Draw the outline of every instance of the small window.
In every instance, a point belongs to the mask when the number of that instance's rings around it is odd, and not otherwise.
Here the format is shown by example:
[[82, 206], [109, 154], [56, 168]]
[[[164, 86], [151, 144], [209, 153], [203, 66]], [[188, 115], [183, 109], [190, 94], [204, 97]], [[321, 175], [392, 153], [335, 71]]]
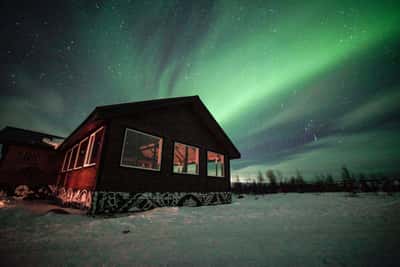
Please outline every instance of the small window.
[[199, 173], [199, 148], [179, 143], [175, 143], [174, 148], [174, 155], [173, 172], [176, 173], [194, 174], [198, 175]]
[[224, 155], [217, 153], [209, 151], [207, 151], [207, 167], [208, 173], [207, 171], [208, 176], [223, 177], [224, 177]]
[[139, 168], [153, 170], [160, 170], [161, 163], [162, 143], [162, 139], [158, 137], [127, 128], [125, 134], [121, 158], [120, 166]]
[[63, 164], [62, 171], [67, 171], [69, 163], [71, 156], [71, 150], [68, 150], [65, 155], [64, 161]]
[[69, 160], [68, 170], [72, 170], [74, 167], [75, 163], [78, 150], [78, 145], [75, 145], [71, 151], [72, 151], [71, 153], [70, 162]]
[[102, 139], [104, 131], [104, 128], [101, 128], [95, 132], [90, 136], [89, 145], [89, 152], [86, 161], [85, 165], [93, 165], [97, 162], [100, 155], [100, 147], [102, 143]]
[[87, 138], [82, 141], [81, 142], [79, 146], [78, 152], [77, 159], [76, 163], [75, 168], [79, 168], [83, 166], [85, 159], [86, 153], [88, 146], [89, 142], [89, 138]]

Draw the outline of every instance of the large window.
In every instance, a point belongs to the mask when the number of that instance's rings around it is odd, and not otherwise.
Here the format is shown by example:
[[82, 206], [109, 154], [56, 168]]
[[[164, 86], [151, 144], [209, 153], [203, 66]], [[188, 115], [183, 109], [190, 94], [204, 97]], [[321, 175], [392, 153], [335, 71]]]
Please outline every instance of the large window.
[[83, 167], [85, 160], [87, 150], [89, 142], [89, 138], [85, 138], [79, 145], [79, 146], [76, 163], [75, 168], [78, 168]]
[[199, 173], [199, 148], [179, 143], [175, 143], [174, 147], [174, 151], [173, 172], [176, 173], [195, 174], [198, 175]]
[[90, 137], [89, 145], [89, 149], [90, 153], [88, 154], [87, 161], [85, 164], [86, 165], [91, 165], [96, 164], [100, 154], [100, 147], [102, 143], [102, 139], [104, 130], [104, 128], [100, 128], [100, 129], [93, 133]]
[[102, 142], [104, 130], [103, 126], [89, 136], [85, 138], [80, 142], [67, 151], [66, 152], [64, 158], [63, 165], [61, 171], [69, 171], [74, 169], [78, 169], [82, 167], [91, 166], [96, 164], [100, 155], [100, 149]]
[[65, 155], [63, 164], [62, 171], [67, 171], [68, 165], [70, 160], [71, 154], [71, 150], [68, 150]]
[[160, 170], [161, 163], [162, 143], [162, 139], [158, 137], [127, 128], [125, 131], [125, 134], [122, 152], [120, 165], [126, 167], [130, 167], [146, 169], [155, 170]]
[[217, 153], [209, 151], [207, 151], [207, 172], [208, 176], [223, 177], [224, 177], [224, 155]]
[[78, 145], [75, 145], [72, 149], [71, 155], [68, 166], [68, 170], [72, 170], [74, 167], [75, 163], [78, 150]]

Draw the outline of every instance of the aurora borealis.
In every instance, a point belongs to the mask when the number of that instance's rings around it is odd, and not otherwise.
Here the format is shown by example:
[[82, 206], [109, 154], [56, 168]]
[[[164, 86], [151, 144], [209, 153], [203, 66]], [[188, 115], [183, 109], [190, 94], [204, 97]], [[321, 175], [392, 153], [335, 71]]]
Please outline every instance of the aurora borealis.
[[208, 108], [242, 153], [242, 159], [232, 162], [232, 173], [243, 178], [254, 176], [258, 170], [278, 169], [288, 176], [298, 169], [309, 179], [320, 173], [336, 173], [344, 163], [354, 172], [396, 174], [400, 173], [400, 104], [400, 1], [221, 1], [40, 1], [8, 1], [1, 6], [1, 71], [0, 128], [9, 125], [67, 136], [84, 119], [95, 106], [157, 98], [191, 95], [199, 95]]

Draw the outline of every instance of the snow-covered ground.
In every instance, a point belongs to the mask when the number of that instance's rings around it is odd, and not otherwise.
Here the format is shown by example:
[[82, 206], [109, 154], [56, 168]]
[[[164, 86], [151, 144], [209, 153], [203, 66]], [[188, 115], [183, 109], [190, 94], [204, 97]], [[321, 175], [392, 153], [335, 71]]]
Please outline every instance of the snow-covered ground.
[[344, 193], [306, 194], [271, 194], [263, 197], [246, 196], [243, 200], [234, 198], [234, 204], [193, 208], [161, 208], [141, 213], [112, 218], [89, 217], [76, 214], [72, 215], [45, 213], [50, 206], [42, 204], [7, 203], [0, 207], [0, 266], [179, 266], [400, 266], [400, 195], [391, 196], [367, 194], [362, 194], [358, 197], [346, 197]]

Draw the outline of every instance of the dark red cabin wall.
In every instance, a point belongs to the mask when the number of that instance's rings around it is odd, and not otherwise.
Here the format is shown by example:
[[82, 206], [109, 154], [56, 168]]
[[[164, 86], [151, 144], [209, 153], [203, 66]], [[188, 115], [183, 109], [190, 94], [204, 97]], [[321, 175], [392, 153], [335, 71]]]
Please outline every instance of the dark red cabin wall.
[[[99, 169], [100, 165], [100, 160], [104, 143], [104, 135], [107, 130], [104, 125], [98, 125], [97, 124], [98, 128], [88, 127], [89, 130], [84, 133], [80, 133], [81, 137], [77, 142], [73, 144], [60, 153], [62, 158], [61, 163], [58, 170], [57, 185], [58, 187], [62, 187], [76, 189], [81, 189], [94, 190], [96, 183], [97, 173]], [[64, 159], [65, 153], [77, 143], [78, 143], [85, 138], [88, 137], [100, 127], [104, 127], [103, 131], [103, 135], [101, 143], [99, 156], [96, 160], [96, 164], [92, 166], [88, 166], [73, 170], [64, 172], [61, 171], [62, 165]]]
[[[195, 192], [226, 191], [230, 189], [229, 164], [226, 164], [226, 177], [222, 178], [207, 177], [206, 172], [206, 153], [207, 149], [226, 154], [223, 148], [192, 109], [190, 105], [185, 106], [173, 107], [168, 107], [139, 114], [117, 118], [113, 118], [110, 124], [106, 147], [104, 154], [103, 168], [97, 183], [96, 190], [105, 191], [140, 192]], [[163, 137], [163, 147], [161, 167], [161, 171], [142, 170], [133, 168], [121, 167], [120, 160], [125, 130], [126, 128], [130, 128], [134, 129], [158, 136]], [[174, 140], [175, 141], [200, 147], [200, 175], [172, 174], [173, 148]], [[229, 161], [226, 155], [224, 160]]]
[[5, 154], [0, 162], [0, 184], [2, 184], [14, 187], [18, 185], [26, 185], [31, 186], [52, 184], [56, 184], [57, 166], [58, 159], [57, 156], [56, 151], [49, 148], [45, 148], [37, 146], [12, 144], [10, 144], [5, 146]]
[[75, 189], [84, 189], [93, 190], [95, 186], [97, 169], [97, 166], [88, 166], [90, 167], [86, 167], [79, 169], [60, 173], [59, 176], [60, 181], [59, 186], [60, 187], [70, 188]]

